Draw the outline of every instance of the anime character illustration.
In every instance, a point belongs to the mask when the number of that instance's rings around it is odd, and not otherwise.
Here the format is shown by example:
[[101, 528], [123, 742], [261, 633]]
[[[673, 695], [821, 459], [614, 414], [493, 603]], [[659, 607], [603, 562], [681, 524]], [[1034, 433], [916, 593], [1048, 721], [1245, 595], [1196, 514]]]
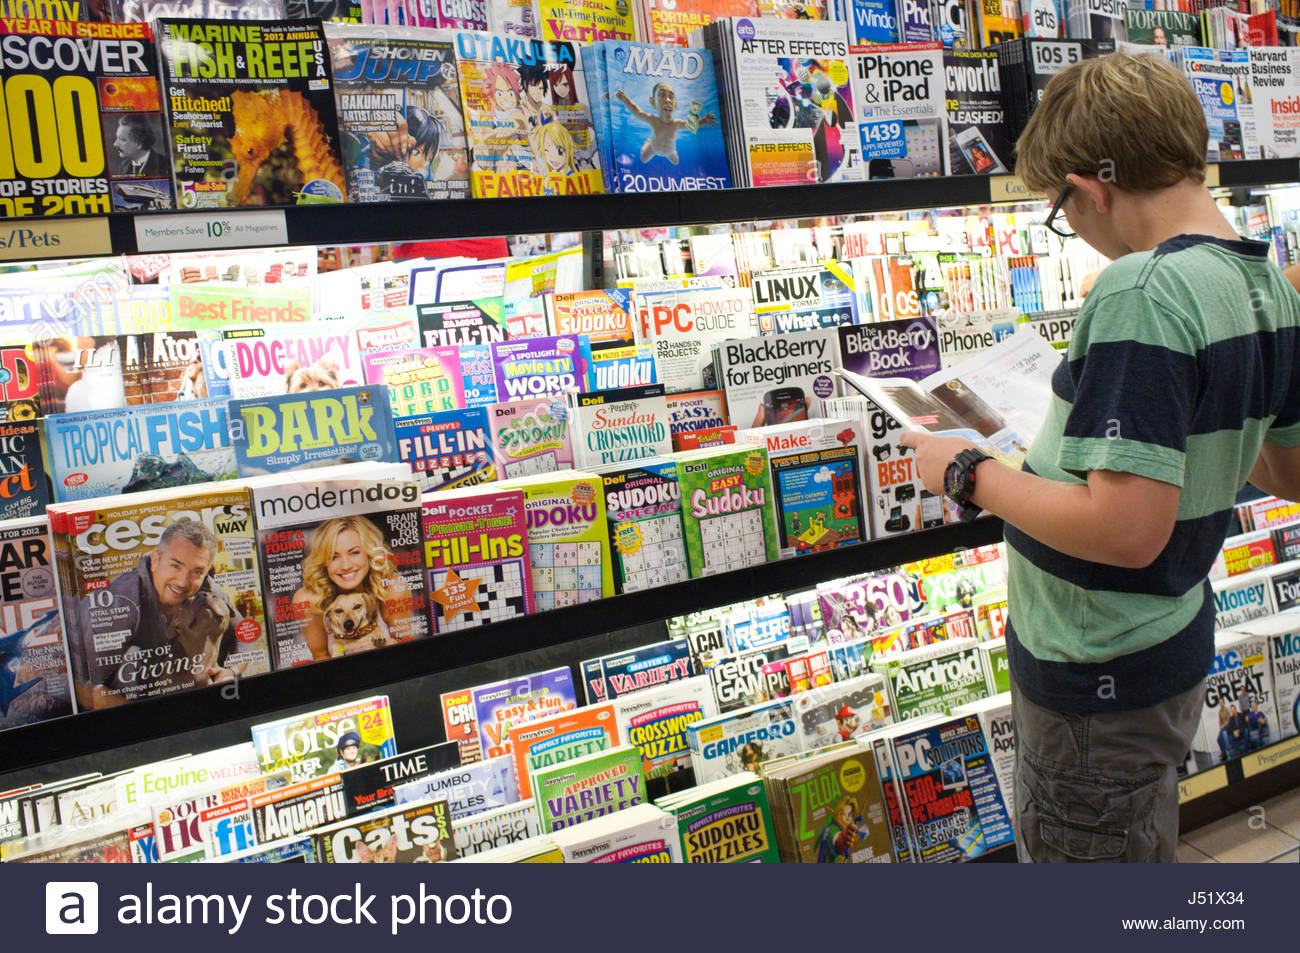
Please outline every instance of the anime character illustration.
[[680, 162], [675, 142], [681, 129], [687, 129], [694, 134], [700, 126], [717, 126], [717, 117], [712, 114], [699, 115], [699, 109], [693, 109], [687, 118], [673, 118], [677, 103], [675, 90], [666, 83], [658, 82], [651, 91], [650, 104], [655, 113], [648, 112], [633, 102], [622, 89], [618, 90], [614, 95], [633, 115], [650, 126], [651, 133], [640, 149], [640, 160], [647, 164], [653, 156], [661, 156], [674, 166]]
[[530, 138], [531, 144], [539, 173], [548, 179], [543, 194], [556, 194], [557, 190], [550, 178], [553, 174], [568, 176], [574, 173], [574, 145], [571, 133], [562, 123], [552, 122], [538, 128]]
[[525, 121], [528, 134], [532, 136], [538, 128], [556, 121], [554, 108], [548, 98], [548, 94], [551, 78], [546, 64], [524, 64], [517, 67], [519, 84], [522, 90], [519, 107]]
[[574, 82], [572, 66], [565, 65], [551, 70], [549, 80], [552, 102], [556, 106], [577, 106], [581, 104]]
[[487, 87], [487, 98], [490, 103], [493, 129], [483, 137], [484, 143], [489, 145], [496, 158], [493, 168], [484, 170], [510, 174], [521, 167], [520, 162], [529, 127], [522, 105], [523, 93], [518, 70], [506, 63], [492, 62], [483, 73]]

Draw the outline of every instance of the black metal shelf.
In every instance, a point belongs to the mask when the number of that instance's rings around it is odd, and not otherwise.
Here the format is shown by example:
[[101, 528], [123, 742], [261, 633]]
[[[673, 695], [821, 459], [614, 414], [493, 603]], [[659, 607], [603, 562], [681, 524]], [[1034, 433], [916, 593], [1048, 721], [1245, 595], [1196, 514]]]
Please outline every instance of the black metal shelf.
[[[755, 220], [770, 220], [991, 204], [1032, 199], [1011, 176], [952, 176], [937, 178], [878, 180], [867, 182], [727, 190], [505, 198], [357, 205], [310, 205], [283, 208], [289, 244], [356, 244], [550, 232], [588, 231]], [[1210, 167], [1209, 183], [1226, 187], [1245, 187], [1300, 182], [1300, 162], [1294, 159], [1231, 161]], [[137, 253], [135, 222], [152, 216], [177, 214], [226, 219], [268, 211], [264, 209], [224, 209], [189, 212], [111, 213], [108, 217], [109, 244], [100, 253], [130, 254]], [[196, 250], [181, 238], [168, 251]], [[59, 256], [34, 248], [34, 258]], [[7, 219], [0, 222], [35, 224], [31, 219]], [[44, 218], [43, 223], [75, 220]]]
[[[318, 707], [324, 700], [344, 696], [358, 697], [379, 692], [396, 682], [556, 646], [599, 633], [777, 592], [806, 588], [837, 577], [891, 566], [950, 551], [993, 543], [1001, 539], [1002, 521], [987, 517], [968, 524], [953, 525], [845, 547], [521, 618], [241, 680], [237, 685], [213, 686], [11, 729], [0, 734], [0, 772], [7, 773], [199, 729], [211, 749], [248, 740], [246, 720], [300, 708]], [[437, 698], [429, 698], [427, 712], [437, 720]]]

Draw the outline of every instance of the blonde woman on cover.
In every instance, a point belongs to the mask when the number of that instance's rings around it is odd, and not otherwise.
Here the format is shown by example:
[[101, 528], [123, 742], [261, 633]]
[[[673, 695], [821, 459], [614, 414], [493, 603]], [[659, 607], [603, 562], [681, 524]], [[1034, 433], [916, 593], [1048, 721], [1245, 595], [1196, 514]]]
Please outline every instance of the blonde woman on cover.
[[[393, 555], [379, 529], [365, 517], [349, 516], [326, 520], [312, 535], [303, 564], [303, 584], [293, 596], [293, 606], [301, 611], [306, 620], [302, 628], [303, 638], [315, 661], [408, 637], [413, 620], [413, 601], [409, 590], [395, 570]], [[373, 601], [362, 600], [369, 611], [364, 622], [346, 631], [338, 626], [327, 627], [325, 617], [339, 597], [354, 594], [372, 597]]]

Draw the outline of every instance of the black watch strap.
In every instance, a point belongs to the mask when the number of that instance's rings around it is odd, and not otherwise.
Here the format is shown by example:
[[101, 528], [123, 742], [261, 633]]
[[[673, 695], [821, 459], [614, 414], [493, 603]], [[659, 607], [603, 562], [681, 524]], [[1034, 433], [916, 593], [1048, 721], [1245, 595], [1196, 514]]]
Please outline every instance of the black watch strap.
[[981, 513], [983, 509], [970, 502], [975, 488], [975, 469], [980, 462], [991, 458], [989, 454], [976, 448], [968, 448], [958, 453], [950, 464], [945, 475], [945, 495], [959, 506], [959, 516], [962, 521], [970, 521]]

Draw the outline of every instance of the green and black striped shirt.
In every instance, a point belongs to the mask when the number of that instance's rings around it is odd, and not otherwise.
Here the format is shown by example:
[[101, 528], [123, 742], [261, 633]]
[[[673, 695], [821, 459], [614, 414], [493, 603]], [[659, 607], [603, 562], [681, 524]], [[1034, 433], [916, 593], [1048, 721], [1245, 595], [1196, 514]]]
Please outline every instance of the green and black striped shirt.
[[1192, 687], [1208, 673], [1214, 650], [1214, 604], [1207, 576], [1229, 526], [1233, 505], [1265, 443], [1300, 446], [1300, 297], [1268, 256], [1266, 243], [1185, 235], [1115, 261], [1100, 275], [1081, 312], [1066, 358], [1053, 376], [1053, 400], [1044, 425], [1025, 461], [1024, 470], [1061, 482], [1083, 483], [1090, 469], [1131, 473], [1181, 487], [1176, 526], [1169, 543], [1150, 566], [1140, 569], [1118, 568], [1065, 555], [1007, 526], [1009, 593], [1008, 658], [1018, 686], [1031, 701], [1060, 712], [1127, 710], [1153, 705]]

